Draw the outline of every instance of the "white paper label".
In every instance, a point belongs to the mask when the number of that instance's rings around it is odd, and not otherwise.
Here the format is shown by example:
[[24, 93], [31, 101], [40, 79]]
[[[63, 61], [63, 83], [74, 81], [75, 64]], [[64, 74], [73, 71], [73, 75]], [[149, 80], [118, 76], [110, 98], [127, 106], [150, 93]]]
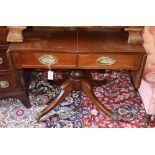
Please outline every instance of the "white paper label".
[[48, 80], [53, 80], [54, 78], [54, 72], [52, 71], [48, 71]]

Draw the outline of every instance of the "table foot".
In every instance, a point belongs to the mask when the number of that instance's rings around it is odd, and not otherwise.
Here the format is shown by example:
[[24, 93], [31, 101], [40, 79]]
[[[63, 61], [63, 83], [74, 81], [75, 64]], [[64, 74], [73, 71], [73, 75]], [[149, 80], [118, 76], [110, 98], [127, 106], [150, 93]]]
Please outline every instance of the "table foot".
[[64, 100], [69, 94], [72, 90], [73, 89], [72, 84], [72, 83], [69, 79], [68, 81], [64, 82], [61, 87], [62, 87], [62, 91], [61, 92], [55, 100], [51, 102], [48, 106], [39, 113], [37, 117], [37, 120], [41, 120], [39, 119], [41, 118], [52, 110]]
[[144, 126], [148, 126], [150, 123], [152, 115], [146, 114], [144, 117]]
[[111, 117], [117, 124], [119, 121], [119, 116], [115, 114], [112, 114]]
[[113, 114], [112, 111], [108, 109], [102, 104], [100, 102], [96, 96], [95, 96], [92, 88], [89, 82], [90, 81], [84, 81], [83, 79], [82, 84], [82, 89], [86, 96], [88, 96], [88, 97], [93, 103], [94, 104], [103, 112], [106, 113], [110, 118]]

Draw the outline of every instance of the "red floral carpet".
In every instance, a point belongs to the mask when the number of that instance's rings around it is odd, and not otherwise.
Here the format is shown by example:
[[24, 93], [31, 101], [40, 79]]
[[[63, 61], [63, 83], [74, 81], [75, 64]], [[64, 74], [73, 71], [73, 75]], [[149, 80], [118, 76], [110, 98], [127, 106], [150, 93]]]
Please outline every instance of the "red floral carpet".
[[[92, 77], [98, 80], [102, 80], [103, 78], [107, 78], [109, 82], [105, 85], [93, 89], [95, 94], [101, 102], [103, 104], [117, 114], [125, 118], [127, 121], [119, 121], [119, 123], [114, 122], [113, 120], [103, 113], [93, 104], [90, 101], [82, 92], [78, 91], [74, 91], [57, 107], [43, 118], [40, 122], [36, 122], [36, 117], [39, 111], [46, 107], [46, 104], [50, 103], [60, 92], [60, 87], [52, 85], [45, 80], [47, 74], [41, 73], [38, 74], [34, 72], [32, 77], [32, 81], [29, 88], [30, 94], [30, 99], [33, 106], [29, 109], [27, 109], [22, 105], [20, 101], [14, 98], [4, 99], [6, 100], [0, 100], [0, 127], [3, 128], [14, 127], [39, 128], [43, 127], [52, 128], [136, 128], [151, 127], [155, 127], [155, 120], [153, 117], [149, 126], [144, 126], [144, 120], [145, 110], [141, 99], [137, 91], [135, 91], [132, 83], [129, 74], [124, 72], [113, 72], [115, 71], [104, 74], [92, 73]], [[61, 74], [57, 74], [54, 78], [61, 78]]]

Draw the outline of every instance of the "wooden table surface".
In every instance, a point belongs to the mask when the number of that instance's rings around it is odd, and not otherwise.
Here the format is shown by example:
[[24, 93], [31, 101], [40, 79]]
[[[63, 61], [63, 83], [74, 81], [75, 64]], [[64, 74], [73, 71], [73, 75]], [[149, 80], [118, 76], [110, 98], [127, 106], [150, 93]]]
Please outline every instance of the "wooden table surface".
[[109, 31], [98, 29], [94, 30], [90, 29], [82, 29], [78, 30], [72, 29], [68, 30], [68, 29], [54, 29], [50, 31], [44, 30], [45, 31], [39, 30], [35, 30], [28, 32], [30, 31], [24, 33], [25, 40], [21, 43], [13, 43], [11, 44], [9, 49], [13, 51], [14, 50], [30, 50], [47, 51], [68, 52], [97, 52], [95, 53], [106, 52], [145, 52], [144, 48], [139, 44], [128, 44], [128, 32], [123, 31], [119, 30], [113, 30]]

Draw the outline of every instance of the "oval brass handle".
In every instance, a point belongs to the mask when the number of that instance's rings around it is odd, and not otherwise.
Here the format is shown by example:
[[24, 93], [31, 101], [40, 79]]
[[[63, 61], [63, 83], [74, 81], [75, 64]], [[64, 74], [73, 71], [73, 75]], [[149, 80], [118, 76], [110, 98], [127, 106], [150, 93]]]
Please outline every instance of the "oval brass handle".
[[5, 88], [9, 87], [9, 82], [5, 81], [0, 81], [0, 88]]
[[102, 56], [104, 57], [99, 57], [97, 60], [97, 62], [103, 65], [112, 65], [116, 63], [116, 60], [112, 58], [108, 57], [106, 57]]
[[3, 62], [3, 60], [0, 56], [0, 64], [4, 63]]
[[39, 62], [41, 62], [43, 64], [49, 65], [48, 64], [52, 65], [56, 64], [58, 60], [55, 56], [51, 55], [44, 55], [39, 57]]

